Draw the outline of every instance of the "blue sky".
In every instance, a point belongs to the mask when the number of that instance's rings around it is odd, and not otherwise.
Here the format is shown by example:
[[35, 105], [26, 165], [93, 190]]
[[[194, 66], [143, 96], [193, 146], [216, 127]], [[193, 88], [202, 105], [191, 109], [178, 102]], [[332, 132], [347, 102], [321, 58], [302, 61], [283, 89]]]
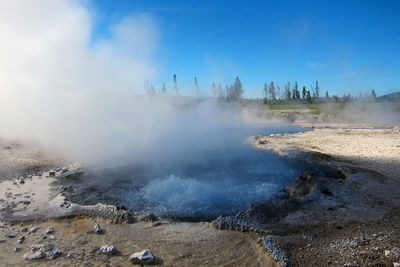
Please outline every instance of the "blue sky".
[[177, 74], [179, 88], [188, 92], [194, 88], [193, 77], [197, 76], [201, 90], [208, 93], [211, 85], [214, 81], [223, 85], [232, 83], [237, 75], [243, 81], [246, 97], [262, 97], [263, 83], [273, 81], [283, 87], [288, 81], [309, 87], [318, 80], [323, 92], [328, 90], [331, 95], [349, 93], [356, 96], [361, 92], [370, 92], [373, 87], [379, 95], [400, 90], [400, 1], [222, 1], [208, 0], [198, 1], [188, 0], [184, 1], [120, 0], [109, 1], [103, 0], [91, 0], [88, 5], [94, 19], [92, 40], [107, 38], [110, 26], [130, 14], [146, 14], [154, 20], [159, 33], [157, 48], [152, 56], [153, 61], [157, 62], [157, 75], [149, 81], [158, 89], [164, 81], [170, 86], [173, 74]]

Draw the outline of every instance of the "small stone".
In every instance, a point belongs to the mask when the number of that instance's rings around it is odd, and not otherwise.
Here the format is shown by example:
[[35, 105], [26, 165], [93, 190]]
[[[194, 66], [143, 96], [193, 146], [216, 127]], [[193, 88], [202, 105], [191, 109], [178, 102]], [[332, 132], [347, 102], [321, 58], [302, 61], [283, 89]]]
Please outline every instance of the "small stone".
[[155, 258], [151, 251], [148, 249], [132, 254], [129, 259], [133, 264], [140, 264], [145, 263], [149, 264], [154, 263]]
[[103, 233], [103, 229], [101, 228], [99, 224], [96, 224], [93, 228], [94, 232], [99, 234], [102, 233]]
[[53, 231], [55, 231], [53, 227], [48, 227], [46, 231], [46, 234], [51, 234], [55, 232]]
[[378, 237], [378, 234], [373, 234], [373, 237]]
[[50, 177], [55, 177], [56, 173], [55, 171], [50, 171], [49, 174]]
[[21, 232], [28, 232], [28, 228], [26, 227], [25, 227], [21, 229]]
[[116, 248], [114, 246], [104, 245], [100, 248], [100, 251], [105, 254], [112, 255], [116, 253]]
[[51, 240], [55, 240], [56, 239], [55, 236], [51, 235], [49, 235], [49, 239]]
[[16, 236], [16, 235], [10, 232], [9, 232], [5, 234], [5, 237], [10, 238], [15, 238]]
[[39, 228], [40, 230], [40, 227], [35, 226], [31, 228], [30, 231], [31, 233], [35, 233]]
[[43, 238], [41, 239], [47, 239], [47, 236], [45, 235], [41, 237]]
[[356, 241], [351, 241], [350, 243], [350, 247], [355, 248], [358, 246], [358, 242]]
[[2, 243], [6, 241], [4, 239], [0, 239], [0, 243]]
[[25, 182], [22, 178], [20, 181], [20, 184], [24, 184]]
[[392, 251], [387, 250], [386, 249], [384, 253], [386, 257], [390, 257], [389, 256], [391, 252]]
[[52, 245], [48, 246], [47, 246], [42, 249], [44, 254], [45, 255], [47, 259], [51, 260], [55, 258], [59, 255], [61, 254], [61, 252], [56, 246]]
[[17, 247], [15, 247], [14, 250], [14, 252], [20, 252], [21, 250], [21, 248]]
[[34, 260], [43, 258], [44, 254], [43, 254], [42, 250], [44, 246], [45, 245], [39, 244], [35, 244], [37, 245], [32, 245], [29, 249], [23, 256], [24, 259], [29, 260]]
[[18, 240], [17, 242], [19, 243], [23, 243], [25, 239], [25, 236], [21, 236]]

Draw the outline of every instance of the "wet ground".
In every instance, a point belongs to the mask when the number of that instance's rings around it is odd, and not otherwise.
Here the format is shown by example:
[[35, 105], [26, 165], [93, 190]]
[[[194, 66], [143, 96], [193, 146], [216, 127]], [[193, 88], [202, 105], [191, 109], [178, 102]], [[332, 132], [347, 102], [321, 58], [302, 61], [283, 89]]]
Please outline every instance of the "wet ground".
[[[0, 243], [0, 261], [2, 266], [132, 266], [128, 259], [131, 254], [149, 248], [157, 258], [159, 264], [167, 266], [276, 266], [275, 262], [267, 257], [256, 243], [258, 235], [231, 231], [218, 231], [211, 228], [208, 223], [182, 223], [166, 221], [150, 222], [139, 222], [132, 224], [112, 224], [102, 221], [85, 218], [77, 218], [58, 221], [39, 222], [10, 225], [3, 225], [0, 229], [0, 239], [6, 240]], [[32, 261], [23, 260], [23, 255], [32, 244], [52, 244], [58, 247], [63, 254], [51, 261], [43, 259]], [[115, 246], [119, 253], [113, 256], [103, 255], [98, 249], [105, 244]], [[103, 234], [89, 233], [97, 222], [104, 230]], [[40, 228], [34, 233], [22, 232], [25, 227], [29, 229], [35, 226]], [[45, 233], [47, 227], [53, 227], [56, 231], [50, 235]], [[4, 236], [9, 232], [16, 233], [16, 238], [8, 238]], [[17, 241], [21, 236], [25, 236], [24, 242], [18, 245]]]

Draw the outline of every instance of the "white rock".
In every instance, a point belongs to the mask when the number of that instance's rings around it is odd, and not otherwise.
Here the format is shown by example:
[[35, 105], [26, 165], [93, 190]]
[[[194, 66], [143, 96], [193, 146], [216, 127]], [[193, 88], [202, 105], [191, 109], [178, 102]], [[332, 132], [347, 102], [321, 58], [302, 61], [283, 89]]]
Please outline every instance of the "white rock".
[[53, 245], [46, 246], [42, 244], [37, 244], [33, 245], [29, 248], [28, 252], [25, 253], [23, 257], [28, 260], [40, 259], [44, 257], [45, 257], [50, 260], [51, 260], [57, 257], [61, 252], [58, 248]]
[[46, 234], [51, 234], [55, 232], [53, 231], [55, 231], [53, 227], [48, 227], [46, 231]]
[[100, 251], [105, 254], [109, 254], [111, 255], [115, 253], [116, 253], [116, 248], [114, 246], [104, 245], [100, 248]]
[[393, 262], [393, 267], [400, 267], [400, 263], [397, 262]]
[[385, 250], [384, 253], [387, 258], [390, 254], [392, 252], [388, 250], [387, 250]]
[[147, 263], [153, 263], [155, 259], [154, 254], [153, 256], [152, 252], [148, 249], [132, 254], [129, 259], [132, 263], [136, 264]]
[[31, 233], [35, 233], [39, 228], [40, 230], [40, 227], [35, 226], [31, 228], [30, 231]]
[[47, 246], [42, 249], [47, 259], [51, 260], [55, 258], [59, 255], [61, 254], [61, 252], [56, 246], [52, 245], [48, 246]]
[[32, 260], [39, 259], [43, 258], [44, 254], [43, 254], [42, 250], [44, 246], [45, 245], [39, 244], [35, 244], [37, 245], [32, 245], [29, 249], [23, 256], [24, 259], [28, 260]]
[[97, 224], [93, 227], [95, 233], [102, 233], [103, 231], [103, 229], [99, 226], [101, 225]]

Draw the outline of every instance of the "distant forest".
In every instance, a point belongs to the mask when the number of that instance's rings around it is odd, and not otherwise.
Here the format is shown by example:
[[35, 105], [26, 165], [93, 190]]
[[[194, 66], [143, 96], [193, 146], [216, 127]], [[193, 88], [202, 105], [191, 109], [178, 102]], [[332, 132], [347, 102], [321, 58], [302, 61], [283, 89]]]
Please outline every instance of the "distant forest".
[[[374, 88], [369, 94], [360, 94], [357, 96], [353, 96], [349, 94], [341, 96], [335, 95], [335, 94], [331, 96], [327, 90], [324, 90], [325, 94], [321, 95], [322, 91], [317, 80], [309, 90], [306, 86], [299, 87], [297, 81], [292, 84], [288, 82], [284, 85], [283, 89], [272, 81], [271, 83], [265, 83], [262, 91], [263, 95], [263, 99], [256, 99], [256, 101], [266, 104], [301, 104], [324, 103], [346, 103], [355, 101], [360, 102], [375, 102], [384, 99], [377, 98]], [[244, 91], [242, 83], [238, 77], [237, 77], [232, 85], [227, 85], [223, 88], [221, 84], [217, 86], [215, 82], [211, 84], [211, 93], [221, 101], [232, 102], [244, 101], [243, 96]], [[146, 92], [151, 95], [168, 93], [164, 82], [161, 90], [157, 92], [152, 85], [146, 84]], [[173, 75], [174, 92], [179, 93], [177, 78], [176, 74]], [[194, 86], [196, 93], [200, 94], [200, 90], [197, 77], [194, 77]]]

